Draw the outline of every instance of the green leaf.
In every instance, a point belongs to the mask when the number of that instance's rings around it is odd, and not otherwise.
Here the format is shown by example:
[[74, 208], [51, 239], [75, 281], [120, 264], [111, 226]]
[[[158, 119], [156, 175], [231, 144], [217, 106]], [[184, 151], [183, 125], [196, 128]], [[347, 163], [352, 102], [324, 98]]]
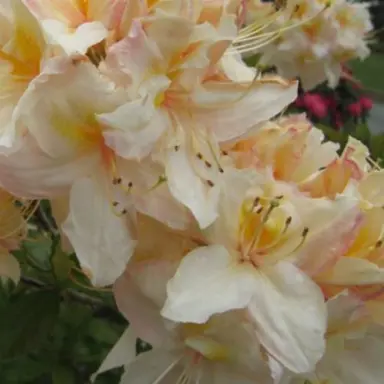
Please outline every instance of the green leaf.
[[384, 155], [384, 134], [379, 134], [381, 135], [372, 135], [370, 143], [370, 150], [372, 158], [376, 160], [383, 157]]
[[54, 274], [57, 280], [61, 283], [65, 283], [69, 278], [70, 272], [72, 268], [73, 264], [69, 256], [61, 250], [57, 248], [51, 260], [52, 265]]
[[38, 349], [46, 339], [51, 332], [59, 313], [59, 309], [60, 297], [57, 291], [41, 291], [32, 293], [20, 295], [12, 300], [0, 317], [0, 358], [11, 358], [22, 355]]
[[370, 146], [371, 140], [371, 134], [369, 130], [368, 126], [366, 123], [362, 123], [358, 125], [357, 126], [353, 136], [357, 139], [364, 143], [365, 145]]
[[102, 342], [108, 344], [114, 344], [118, 339], [120, 335], [120, 329], [115, 329], [112, 325], [107, 322], [100, 319], [94, 319], [89, 323], [88, 330], [88, 334], [93, 338], [99, 342]]
[[52, 375], [52, 383], [55, 384], [72, 384], [76, 382], [76, 379], [74, 371], [69, 367], [62, 366], [58, 366], [53, 370]]
[[336, 143], [339, 143], [342, 149], [344, 147], [347, 141], [348, 137], [348, 135], [344, 132], [335, 130], [334, 128], [321, 124], [316, 124], [316, 127], [322, 130], [327, 139]]
[[51, 268], [50, 262], [52, 242], [51, 239], [47, 238], [43, 236], [41, 236], [36, 239], [32, 239], [23, 243], [23, 249], [26, 254], [27, 258], [31, 265], [41, 270], [49, 272]]

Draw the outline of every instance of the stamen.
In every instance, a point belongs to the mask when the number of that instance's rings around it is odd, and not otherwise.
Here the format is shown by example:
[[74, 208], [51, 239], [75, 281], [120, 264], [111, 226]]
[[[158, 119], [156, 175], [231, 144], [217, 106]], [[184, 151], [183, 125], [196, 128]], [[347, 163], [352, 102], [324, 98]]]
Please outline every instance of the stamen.
[[253, 238], [247, 248], [246, 254], [250, 254], [257, 246], [265, 224], [266, 224], [272, 213], [274, 209], [278, 207], [280, 203], [276, 200], [272, 200], [268, 208], [263, 217], [259, 226], [257, 227], [255, 232]]
[[206, 180], [207, 185], [210, 187], [214, 187], [215, 184], [210, 180]]

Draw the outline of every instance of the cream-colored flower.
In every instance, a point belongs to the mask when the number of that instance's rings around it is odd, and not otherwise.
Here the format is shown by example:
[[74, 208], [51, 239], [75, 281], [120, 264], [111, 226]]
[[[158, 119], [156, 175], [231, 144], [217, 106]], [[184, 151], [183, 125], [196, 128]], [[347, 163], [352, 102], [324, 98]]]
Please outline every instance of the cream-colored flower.
[[174, 321], [204, 323], [211, 315], [245, 307], [256, 327], [255, 333], [270, 356], [270, 364], [279, 363], [296, 372], [310, 371], [323, 352], [323, 340], [325, 321], [325, 308], [322, 294], [313, 281], [294, 264], [304, 266], [311, 272], [320, 269], [334, 257], [338, 250], [353, 239], [355, 226], [359, 216], [357, 199], [340, 196], [335, 200], [313, 199], [300, 194], [292, 185], [274, 182], [249, 171], [238, 171], [228, 176], [226, 187], [221, 196], [219, 218], [206, 230], [207, 246], [195, 249], [183, 258], [177, 272], [167, 285], [167, 302], [162, 311], [163, 316]]
[[338, 145], [331, 142], [324, 142], [324, 136], [322, 132], [311, 124], [309, 120], [303, 115], [290, 115], [266, 123], [254, 134], [250, 134], [246, 138], [236, 141], [233, 145], [223, 146], [227, 153], [234, 161], [236, 168], [254, 168], [260, 171], [267, 170], [271, 172], [276, 180], [280, 180], [293, 182], [299, 185], [316, 173], [322, 168], [327, 166], [338, 157], [337, 153]]
[[[168, 15], [162, 15], [157, 18], [134, 23], [130, 34], [112, 48], [106, 62], [107, 66], [106, 72], [120, 84], [124, 84], [130, 95], [128, 101], [113, 112], [99, 115], [100, 121], [111, 128], [104, 135], [108, 145], [121, 156], [128, 159], [141, 159], [149, 155], [155, 157], [164, 165], [170, 191], [175, 198], [190, 209], [202, 227], [208, 226], [217, 216], [216, 208], [222, 170], [218, 142], [233, 139], [246, 132], [258, 122], [267, 120], [295, 98], [297, 84], [274, 77], [256, 80], [252, 70], [243, 70], [243, 76], [247, 75], [247, 80], [233, 81], [221, 68], [227, 66], [219, 61], [237, 33], [233, 15], [224, 15], [216, 27], [206, 23], [196, 25], [187, 19]], [[243, 63], [237, 62], [237, 67], [244, 67]]]
[[40, 65], [45, 56], [46, 46], [38, 23], [23, 4], [21, 0], [16, 0], [11, 2], [2, 4], [0, 10], [1, 28], [2, 30], [0, 40], [0, 80], [1, 84], [0, 95], [1, 102], [0, 109], [0, 117], [2, 124], [0, 132], [0, 142], [1, 150], [12, 149], [18, 137], [22, 134], [22, 130], [16, 123], [17, 116], [20, 111], [19, 103], [21, 98], [28, 95], [30, 92], [28, 88], [31, 81], [40, 75]]
[[358, 384], [363, 383], [372, 384], [376, 384], [380, 382], [384, 373], [381, 356], [384, 349], [383, 329], [370, 327], [370, 318], [361, 310], [361, 306], [358, 300], [344, 292], [339, 295], [327, 303], [328, 311], [328, 324], [326, 338], [327, 342], [325, 354], [317, 365], [315, 370], [310, 374], [299, 377], [287, 378], [281, 384], [304, 384], [343, 383]]
[[[135, 254], [125, 272], [114, 285], [114, 292], [118, 307], [130, 323], [130, 327], [110, 353], [99, 372], [120, 365], [125, 365], [125, 370], [120, 383], [141, 383], [139, 384], [193, 382], [198, 381], [202, 383], [251, 383], [256, 379], [271, 383], [267, 366], [263, 361], [260, 345], [244, 312], [236, 311], [214, 317], [204, 324], [176, 324], [160, 316], [160, 309], [166, 299], [166, 284], [175, 271], [184, 253], [191, 247], [195, 247], [193, 241], [179, 234], [170, 232], [166, 227], [150, 219], [140, 216], [139, 221], [139, 243]], [[152, 344], [153, 350], [136, 357], [129, 352], [134, 341], [129, 336], [128, 332]]]
[[336, 0], [327, 2], [322, 0], [291, 0], [279, 10], [274, 21], [266, 31], [272, 31], [281, 29], [281, 33], [269, 45], [263, 46], [260, 50], [262, 57], [259, 63], [277, 66], [280, 74], [286, 77], [300, 77], [305, 89], [310, 89], [327, 80], [331, 86], [336, 86], [339, 80], [341, 72], [341, 64], [351, 59], [356, 58], [364, 59], [370, 52], [367, 46], [367, 34], [373, 29], [367, 5], [345, 0]]

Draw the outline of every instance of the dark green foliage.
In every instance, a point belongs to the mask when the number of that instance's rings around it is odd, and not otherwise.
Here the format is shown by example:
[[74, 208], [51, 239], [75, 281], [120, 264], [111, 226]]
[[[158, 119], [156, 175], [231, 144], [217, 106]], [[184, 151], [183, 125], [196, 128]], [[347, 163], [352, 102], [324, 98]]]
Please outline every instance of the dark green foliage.
[[[90, 375], [95, 372], [111, 348], [126, 328], [127, 323], [117, 310], [111, 292], [99, 291], [92, 289], [88, 280], [78, 269], [78, 264], [73, 255], [68, 255], [61, 250], [56, 236], [39, 225], [37, 229], [31, 231], [29, 240], [24, 242], [22, 249], [14, 253], [20, 262], [22, 269], [22, 280], [16, 288], [11, 282], [0, 284], [0, 370], [1, 384], [88, 384]], [[118, 369], [102, 375], [97, 379], [96, 384], [111, 384], [118, 383], [123, 369]], [[39, 209], [45, 209], [44, 213], [49, 215], [49, 208], [45, 202]], [[40, 219], [38, 215], [32, 222], [39, 223]]]

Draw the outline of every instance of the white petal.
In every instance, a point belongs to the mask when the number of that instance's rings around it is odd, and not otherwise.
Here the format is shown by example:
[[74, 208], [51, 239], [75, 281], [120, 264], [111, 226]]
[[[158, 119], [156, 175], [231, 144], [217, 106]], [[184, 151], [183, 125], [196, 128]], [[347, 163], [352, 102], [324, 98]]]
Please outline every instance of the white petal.
[[193, 100], [196, 105], [196, 111], [201, 122], [211, 129], [214, 135], [219, 142], [232, 140], [244, 134], [255, 125], [271, 118], [280, 112], [297, 97], [297, 82], [286, 83], [275, 80], [260, 81], [244, 86], [236, 86], [218, 83], [207, 83], [193, 96]]
[[63, 231], [70, 240], [83, 267], [90, 271], [92, 284], [103, 286], [111, 284], [121, 275], [134, 250], [136, 242], [132, 237], [126, 216], [118, 216], [113, 212], [110, 201], [101, 186], [94, 179], [84, 178], [74, 183], [70, 197], [70, 213], [63, 225]]
[[131, 363], [127, 366], [119, 384], [158, 384], [166, 382], [177, 382], [177, 376], [174, 381], [165, 381], [161, 379], [167, 377], [169, 380], [169, 375], [171, 375], [176, 368], [181, 359], [181, 355], [176, 353], [171, 352], [164, 349], [154, 349], [140, 355]]
[[150, 154], [158, 140], [168, 127], [169, 123], [168, 116], [160, 111], [156, 109], [151, 98], [146, 97], [123, 105], [111, 113], [99, 115], [98, 119], [111, 129], [103, 133], [106, 144], [113, 149], [119, 155], [124, 158], [140, 160]]
[[34, 199], [48, 198], [67, 193], [74, 181], [82, 177], [89, 175], [95, 167], [99, 166], [100, 159], [97, 154], [87, 154], [70, 159], [54, 160], [50, 157], [44, 154], [30, 137], [26, 137], [21, 144], [18, 150], [10, 154], [0, 154], [0, 183], [2, 187], [17, 196]]
[[24, 123], [43, 151], [53, 158], [64, 157], [68, 158], [77, 154], [84, 148], [94, 148], [98, 145], [91, 147], [102, 127], [92, 120], [94, 115], [113, 111], [121, 103], [120, 93], [115, 90], [112, 82], [101, 76], [97, 68], [88, 62], [79, 62], [74, 64], [70, 57], [56, 57], [46, 62], [40, 75], [32, 81], [19, 103], [20, 120]]
[[168, 297], [162, 311], [163, 316], [177, 322], [205, 323], [214, 313], [222, 313], [233, 309], [244, 308], [252, 297], [254, 276], [247, 266], [238, 265], [237, 260], [232, 257], [225, 248], [219, 245], [213, 245], [206, 247], [201, 247], [190, 252], [182, 261], [175, 275], [168, 283], [167, 292]]
[[322, 293], [315, 283], [293, 265], [286, 262], [281, 262], [268, 271], [268, 275], [261, 275], [257, 281], [258, 285], [249, 306], [249, 310], [257, 326], [257, 334], [267, 351], [278, 361], [290, 370], [298, 373], [311, 371], [317, 362], [323, 355], [325, 346], [324, 337], [326, 326], [326, 308]]
[[109, 370], [131, 363], [135, 359], [136, 355], [136, 342], [137, 338], [133, 331], [131, 327], [128, 327], [113, 347], [104, 360], [96, 372], [92, 376], [91, 381], [94, 382], [98, 375]]
[[[129, 265], [123, 275], [118, 278], [114, 285], [114, 294], [116, 303], [119, 310], [129, 322], [136, 335], [153, 346], [157, 346], [161, 345], [173, 335], [166, 329], [166, 320], [160, 314], [160, 307], [152, 297], [146, 295], [142, 289], [143, 285], [136, 284], [137, 282], [142, 283], [141, 278], [143, 271], [146, 271], [144, 262], [142, 267], [136, 268], [135, 266]], [[165, 297], [165, 288], [167, 280], [164, 280], [162, 265], [165, 263], [154, 263], [154, 268], [149, 263], [148, 273], [152, 272], [155, 283], [149, 287], [152, 291], [160, 286], [160, 291], [164, 291]]]
[[191, 210], [202, 229], [211, 224], [217, 217], [217, 205], [220, 191], [218, 185], [211, 187], [205, 184], [195, 173], [190, 161], [188, 157], [187, 151], [184, 146], [181, 146], [178, 151], [173, 150], [169, 150], [167, 157], [166, 168], [166, 174], [170, 191], [175, 198]]
[[351, 340], [344, 343], [344, 349], [337, 353], [330, 353], [326, 355], [319, 365], [317, 369], [318, 376], [323, 379], [328, 380], [332, 383], [342, 384], [346, 383], [351, 384], [376, 384], [381, 383], [384, 373], [384, 368], [382, 360], [384, 349], [384, 342], [382, 338], [369, 335], [362, 339]]
[[48, 19], [42, 21], [43, 28], [48, 38], [51, 42], [60, 45], [68, 55], [75, 53], [85, 54], [89, 48], [105, 39], [108, 35], [108, 31], [101, 22], [89, 22], [81, 24], [74, 32], [70, 31], [65, 24], [57, 20]]

